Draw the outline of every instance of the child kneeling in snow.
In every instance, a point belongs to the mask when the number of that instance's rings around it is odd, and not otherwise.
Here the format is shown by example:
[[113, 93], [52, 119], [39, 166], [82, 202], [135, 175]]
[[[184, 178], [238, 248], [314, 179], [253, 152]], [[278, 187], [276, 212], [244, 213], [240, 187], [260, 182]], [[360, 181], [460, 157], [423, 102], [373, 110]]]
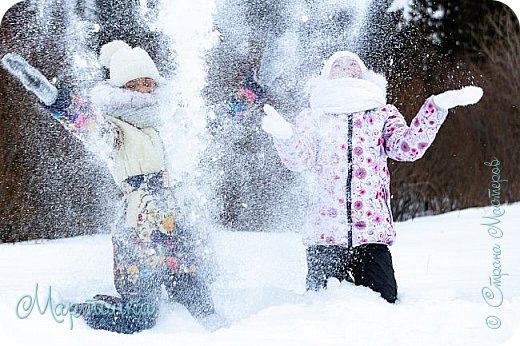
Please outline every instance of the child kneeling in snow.
[[[78, 304], [76, 307], [90, 327], [124, 333], [131, 333], [153, 327], [156, 321], [162, 283], [171, 299], [184, 305], [196, 317], [205, 322], [214, 320], [214, 308], [208, 286], [197, 270], [202, 263], [195, 250], [197, 240], [180, 216], [174, 215], [175, 207], [173, 192], [169, 186], [163, 144], [157, 130], [159, 123], [159, 72], [147, 52], [140, 48], [132, 48], [122, 41], [112, 41], [101, 48], [100, 61], [110, 71], [110, 78], [96, 85], [91, 92], [91, 104], [95, 111], [58, 81], [52, 85], [36, 70], [29, 65], [19, 56], [12, 54], [6, 55], [3, 60], [4, 66], [21, 80], [25, 87], [34, 92], [63, 126], [82, 141], [85, 146], [106, 160], [113, 177], [123, 194], [122, 209], [113, 226], [112, 237], [114, 256], [113, 266], [115, 287], [121, 298], [99, 295], [90, 303]], [[101, 301], [116, 304], [119, 308], [105, 306]]]
[[265, 116], [262, 120], [262, 128], [273, 136], [275, 146], [284, 165], [291, 170], [298, 172], [310, 169], [316, 184], [314, 207], [308, 221], [312, 232], [303, 239], [307, 249], [307, 290], [318, 290], [326, 287], [328, 277], [334, 277], [368, 287], [377, 292], [389, 302], [394, 303], [397, 298], [397, 288], [389, 246], [393, 244], [396, 236], [390, 205], [390, 175], [387, 165], [388, 158], [400, 161], [414, 161], [420, 159], [432, 143], [450, 108], [477, 103], [483, 94], [479, 87], [468, 87], [461, 90], [450, 91], [428, 98], [409, 127], [404, 118], [394, 106], [386, 104], [386, 78], [368, 70], [360, 58], [352, 52], [340, 51], [332, 55], [325, 63], [320, 76], [310, 82], [310, 109], [305, 110], [296, 118], [296, 126], [291, 125], [275, 110], [269, 105], [264, 106]]

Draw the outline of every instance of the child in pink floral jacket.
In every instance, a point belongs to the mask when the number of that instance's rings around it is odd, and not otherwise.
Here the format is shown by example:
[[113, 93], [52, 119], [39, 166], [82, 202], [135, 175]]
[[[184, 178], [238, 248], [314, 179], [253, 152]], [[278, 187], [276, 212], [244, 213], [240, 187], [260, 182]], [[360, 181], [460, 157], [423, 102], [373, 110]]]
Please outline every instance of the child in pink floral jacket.
[[267, 116], [263, 118], [262, 128], [273, 136], [275, 146], [282, 161], [287, 168], [296, 172], [310, 170], [314, 178], [315, 201], [313, 210], [309, 218], [309, 232], [304, 238], [308, 263], [307, 290], [316, 290], [326, 287], [326, 280], [330, 277], [352, 281], [357, 285], [370, 287], [388, 301], [393, 303], [397, 298], [397, 289], [391, 257], [388, 246], [393, 244], [396, 236], [390, 205], [390, 175], [387, 164], [388, 158], [400, 161], [414, 161], [420, 159], [432, 143], [447, 115], [449, 108], [478, 102], [482, 95], [482, 90], [477, 87], [468, 87], [461, 90], [447, 92], [427, 99], [409, 127], [397, 108], [386, 103], [386, 81], [384, 77], [369, 70], [356, 54], [344, 51], [336, 53], [326, 61], [320, 76], [309, 82], [310, 98], [310, 109], [305, 110], [297, 117], [295, 126], [288, 123], [269, 104], [264, 107]]

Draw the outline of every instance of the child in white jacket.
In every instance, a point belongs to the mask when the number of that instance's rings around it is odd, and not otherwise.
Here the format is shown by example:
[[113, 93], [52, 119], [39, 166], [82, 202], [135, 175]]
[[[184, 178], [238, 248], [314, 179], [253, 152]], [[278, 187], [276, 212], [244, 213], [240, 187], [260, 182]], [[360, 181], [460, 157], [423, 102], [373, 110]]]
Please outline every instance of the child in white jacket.
[[52, 85], [37, 71], [16, 55], [6, 55], [3, 59], [4, 66], [21, 80], [24, 85], [38, 96], [55, 119], [74, 135], [89, 149], [105, 160], [123, 196], [121, 212], [116, 216], [112, 231], [114, 258], [113, 268], [115, 288], [122, 298], [101, 295], [97, 295], [93, 301], [75, 306], [90, 327], [124, 333], [131, 333], [153, 327], [157, 318], [161, 286], [164, 284], [170, 299], [185, 305], [192, 314], [203, 321], [212, 319], [214, 308], [209, 289], [199, 270], [203, 263], [195, 251], [199, 243], [182, 216], [177, 214], [173, 191], [169, 185], [163, 145], [157, 129], [159, 125], [159, 96], [161, 88], [159, 72], [147, 52], [140, 48], [132, 48], [122, 41], [113, 41], [103, 46], [100, 53], [100, 62], [109, 69], [110, 78], [96, 85], [91, 92], [90, 103], [84, 102], [56, 79]]
[[360, 58], [352, 52], [342, 51], [334, 54], [326, 61], [320, 76], [310, 82], [310, 109], [306, 109], [297, 117], [295, 126], [289, 123], [268, 104], [264, 108], [267, 116], [263, 118], [262, 128], [273, 136], [275, 146], [284, 165], [294, 171], [310, 170], [315, 180], [314, 207], [308, 221], [309, 231], [304, 238], [308, 263], [307, 290], [317, 290], [325, 287], [329, 277], [352, 281], [357, 285], [367, 286], [380, 293], [384, 299], [393, 303], [397, 298], [397, 289], [391, 257], [388, 247], [393, 244], [396, 236], [390, 205], [390, 175], [387, 164], [388, 158], [400, 161], [414, 161], [420, 159], [432, 143], [450, 108], [479, 102], [483, 91], [477, 87], [470, 87], [460, 90], [447, 92], [427, 99], [409, 126], [396, 108], [386, 103], [386, 78], [368, 70]]

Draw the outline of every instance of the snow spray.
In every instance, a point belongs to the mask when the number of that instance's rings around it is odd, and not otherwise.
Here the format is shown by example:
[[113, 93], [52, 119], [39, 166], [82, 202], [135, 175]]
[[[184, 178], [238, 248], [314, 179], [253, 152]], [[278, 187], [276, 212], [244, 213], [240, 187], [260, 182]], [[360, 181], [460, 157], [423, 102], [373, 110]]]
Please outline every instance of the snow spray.
[[1, 4], [0, 5], [0, 23], [4, 15], [12, 6], [21, 1], [24, 1], [22, 0], [3, 0]]

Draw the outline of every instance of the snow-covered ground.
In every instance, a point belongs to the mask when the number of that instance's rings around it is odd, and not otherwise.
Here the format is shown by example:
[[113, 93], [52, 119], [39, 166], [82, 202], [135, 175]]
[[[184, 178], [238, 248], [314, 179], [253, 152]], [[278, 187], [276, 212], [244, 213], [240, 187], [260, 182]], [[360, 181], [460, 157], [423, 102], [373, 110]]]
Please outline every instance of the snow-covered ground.
[[[0, 245], [0, 345], [36, 345], [40, 344], [103, 345], [326, 345], [500, 345], [509, 339], [508, 343], [518, 345], [519, 335], [511, 339], [520, 326], [520, 253], [517, 240], [520, 221], [520, 203], [504, 207], [506, 211], [497, 225], [504, 233], [503, 237], [495, 239], [488, 234], [482, 216], [491, 216], [492, 208], [480, 208], [421, 218], [397, 224], [398, 240], [392, 250], [401, 301], [395, 305], [388, 304], [369, 289], [331, 280], [327, 291], [305, 293], [306, 266], [304, 248], [297, 233], [235, 233], [216, 231], [213, 237], [221, 273], [212, 286], [217, 309], [231, 321], [231, 326], [209, 333], [181, 306], [163, 302], [156, 328], [132, 335], [123, 335], [90, 329], [79, 319], [74, 319], [72, 331], [68, 316], [62, 324], [56, 323], [48, 311], [41, 316], [36, 307], [26, 319], [18, 318], [15, 311], [18, 300], [24, 295], [34, 295], [35, 285], [39, 285], [39, 298], [43, 306], [50, 286], [55, 303], [87, 299], [94, 293], [115, 294], [112, 282], [112, 249], [109, 235], [84, 236], [68, 239]], [[500, 247], [501, 288], [504, 295], [503, 303], [496, 308], [485, 303], [481, 290], [488, 285], [498, 258], [493, 256], [493, 248]], [[488, 315], [500, 318], [501, 327], [494, 330], [485, 325]]]

